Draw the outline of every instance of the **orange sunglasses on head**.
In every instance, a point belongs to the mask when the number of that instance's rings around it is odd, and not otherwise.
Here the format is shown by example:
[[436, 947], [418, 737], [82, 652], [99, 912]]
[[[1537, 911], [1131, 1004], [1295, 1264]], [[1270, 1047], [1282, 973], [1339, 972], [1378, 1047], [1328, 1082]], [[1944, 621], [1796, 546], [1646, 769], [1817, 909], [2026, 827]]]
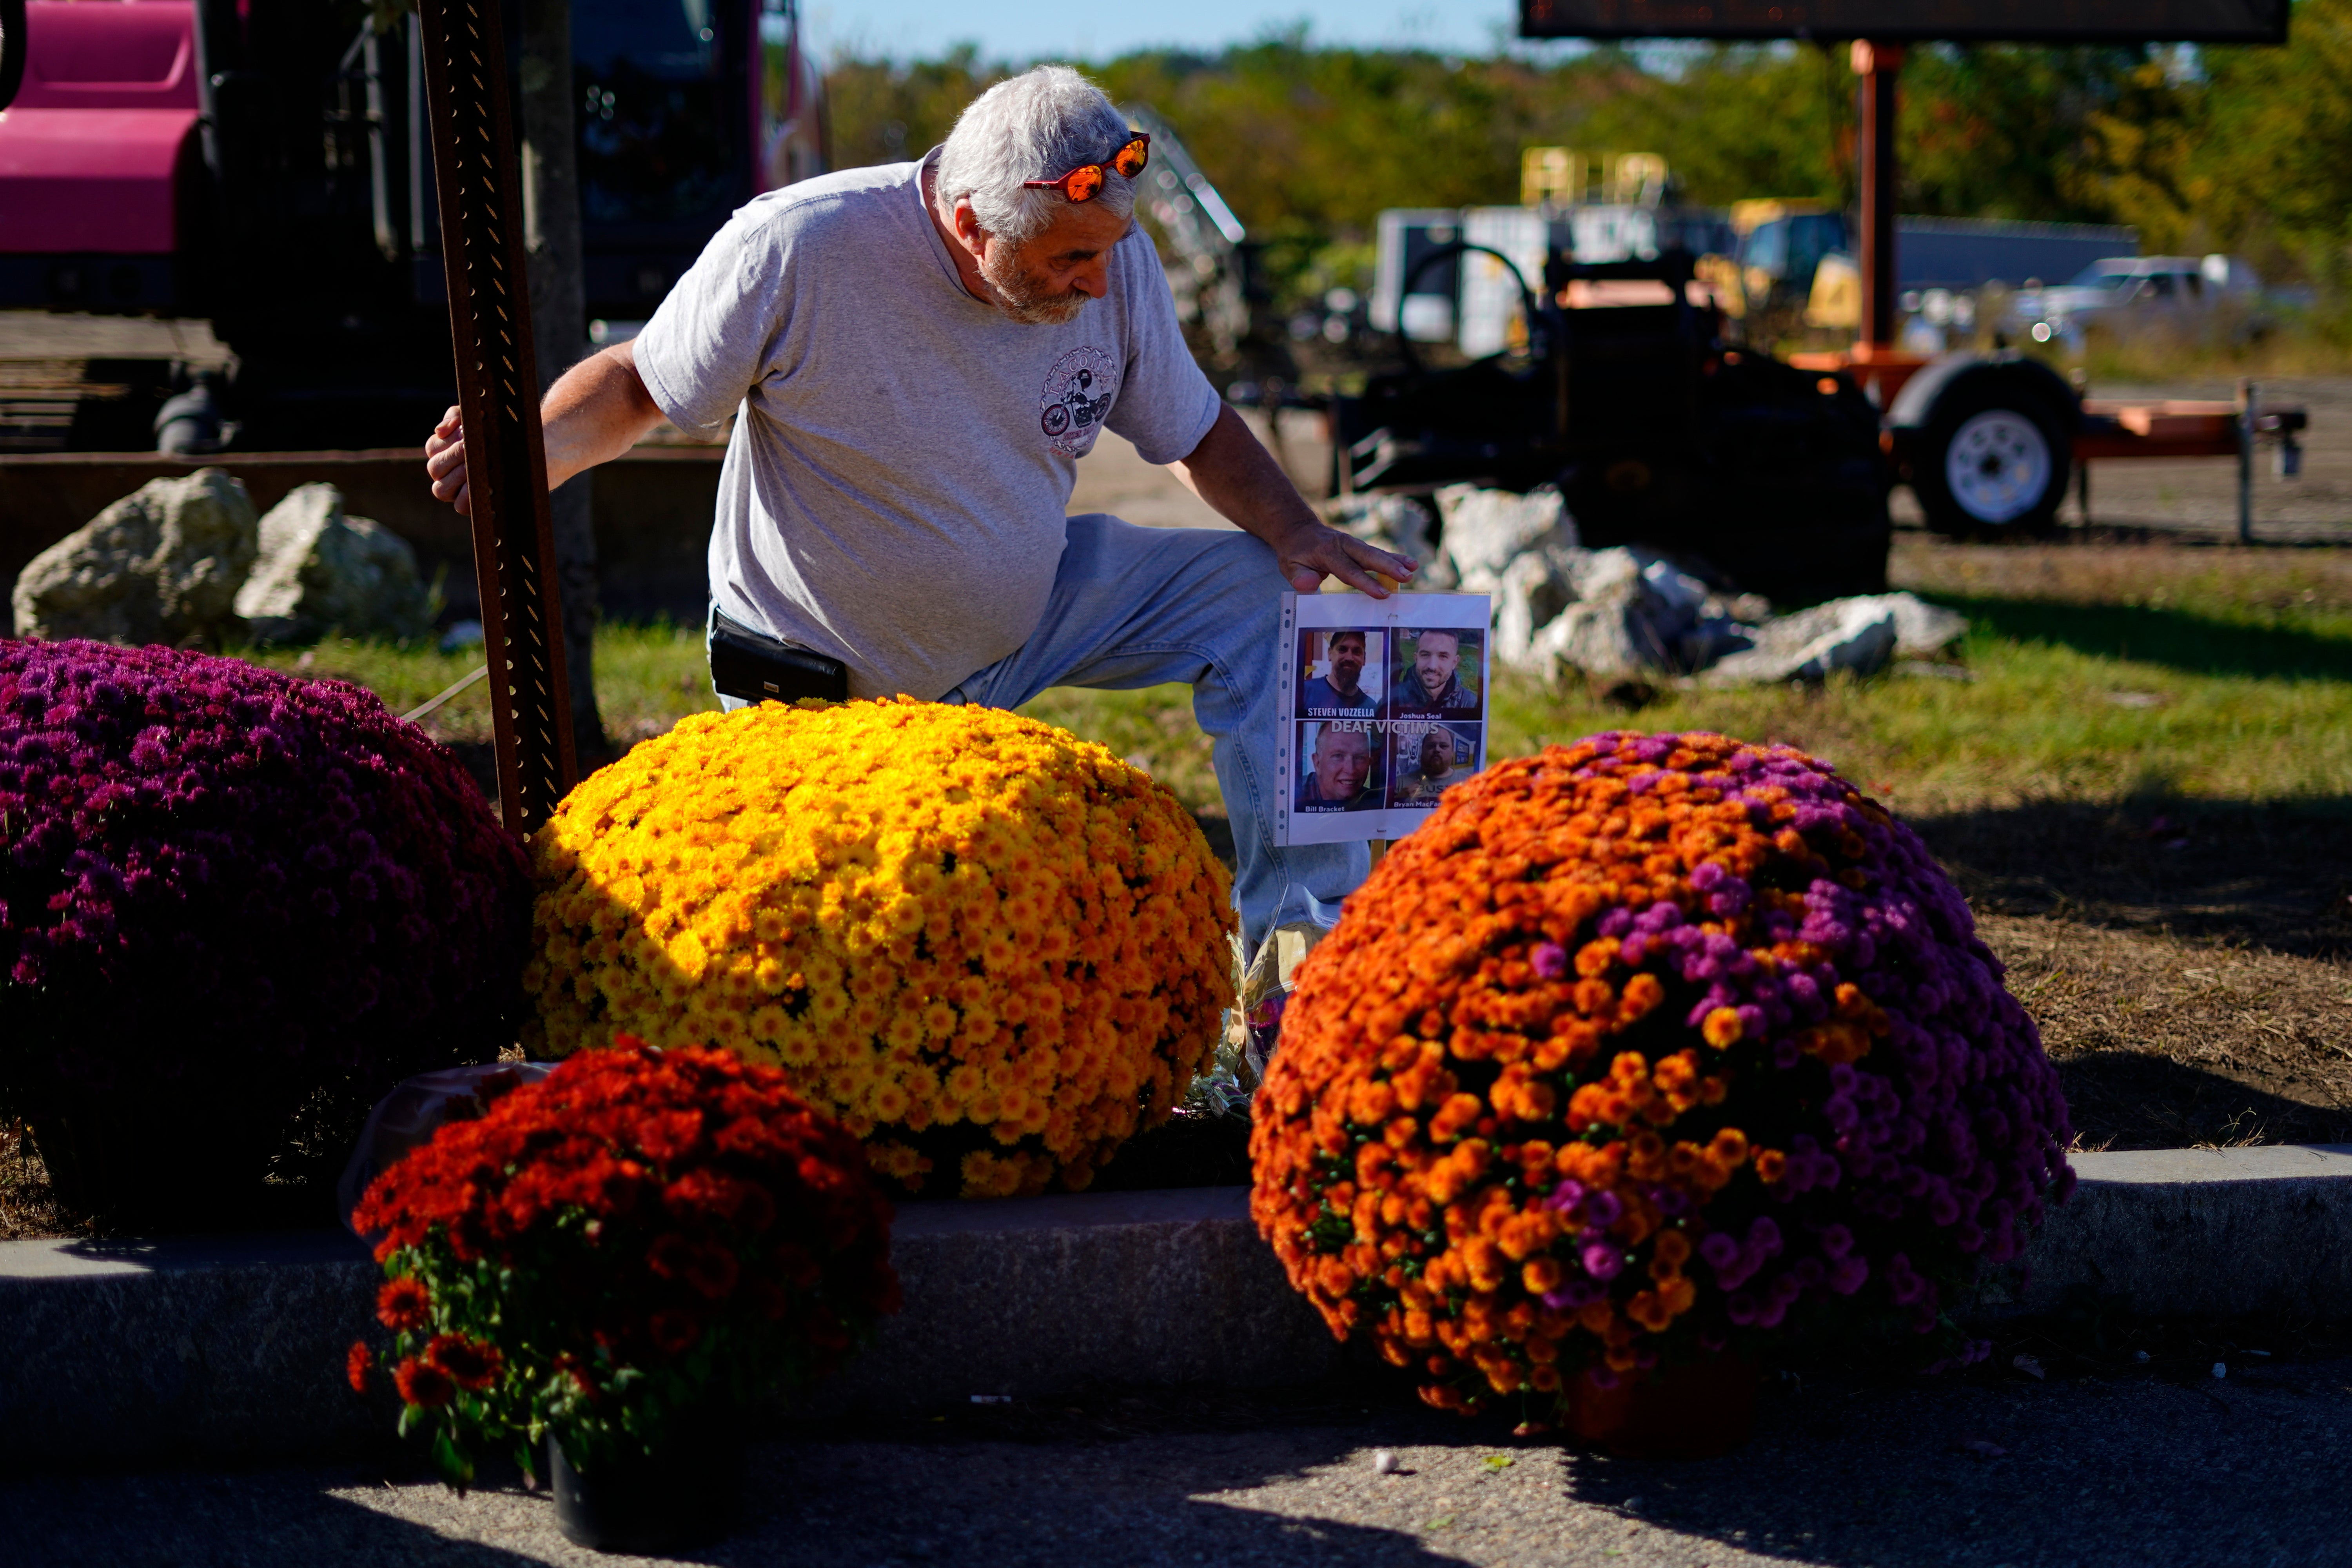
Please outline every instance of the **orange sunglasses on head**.
[[1138, 132], [1106, 161], [1081, 165], [1055, 179], [1024, 181], [1024, 188], [1049, 188], [1058, 190], [1069, 203], [1081, 204], [1094, 199], [1102, 190], [1109, 169], [1132, 181], [1148, 164], [1150, 134]]

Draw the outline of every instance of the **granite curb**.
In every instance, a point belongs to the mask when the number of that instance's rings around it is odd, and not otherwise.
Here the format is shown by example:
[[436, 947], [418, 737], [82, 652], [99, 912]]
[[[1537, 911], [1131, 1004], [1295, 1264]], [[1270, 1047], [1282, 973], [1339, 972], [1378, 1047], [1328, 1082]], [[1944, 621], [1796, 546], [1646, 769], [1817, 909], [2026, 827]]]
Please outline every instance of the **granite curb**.
[[[1340, 1352], [1254, 1232], [1241, 1187], [903, 1205], [892, 1241], [908, 1302], [865, 1356], [815, 1395], [817, 1413], [907, 1414], [981, 1396], [1041, 1397], [1087, 1381], [1255, 1387], [1313, 1380], [1334, 1367]], [[383, 1443], [390, 1412], [352, 1397], [340, 1376], [346, 1347], [370, 1331], [374, 1267], [348, 1236], [310, 1235], [0, 1244], [0, 1457], [20, 1464], [326, 1457]], [[2221, 1317], [2270, 1311], [2340, 1320], [2352, 1298], [2352, 1145], [2078, 1155], [2079, 1188], [2035, 1241], [2023, 1289], [1983, 1298], [1987, 1315], [2052, 1311], [2088, 1291], [2133, 1313]]]
[[2352, 1320], [2352, 1145], [2269, 1145], [2223, 1149], [2138, 1151], [2073, 1156], [2079, 1181], [2072, 1199], [2053, 1211], [2029, 1251], [2024, 1286], [2013, 1294], [1986, 1291], [1980, 1304], [1989, 1316], [2054, 1312], [2084, 1292], [2131, 1313], [2150, 1316], [2229, 1317], [2275, 1313], [2322, 1321]]
[[[1339, 1350], [1311, 1310], [1291, 1291], [1248, 1218], [1245, 1188], [1234, 1187], [901, 1205], [891, 1243], [907, 1304], [845, 1373], [817, 1390], [819, 1413], [907, 1414], [982, 1395], [1034, 1396], [1089, 1380], [1259, 1387], [1315, 1379], [1335, 1363]], [[342, 1233], [165, 1239], [160, 1241], [0, 1241], [0, 1460], [57, 1464], [202, 1457], [209, 1460], [322, 1457], [367, 1449], [392, 1429], [392, 1406], [354, 1397], [341, 1378], [345, 1354], [354, 1339], [382, 1340], [371, 1313], [378, 1271], [360, 1244]]]

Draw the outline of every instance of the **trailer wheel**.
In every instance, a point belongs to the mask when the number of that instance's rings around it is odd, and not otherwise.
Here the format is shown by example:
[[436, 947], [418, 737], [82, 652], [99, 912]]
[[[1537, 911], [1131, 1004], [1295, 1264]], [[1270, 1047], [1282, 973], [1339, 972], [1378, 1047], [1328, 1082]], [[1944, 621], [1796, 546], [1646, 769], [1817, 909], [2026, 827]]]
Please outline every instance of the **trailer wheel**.
[[1911, 465], [1911, 484], [1932, 529], [1953, 537], [2007, 537], [2044, 533], [2052, 529], [2071, 473], [2071, 445], [2063, 424], [2042, 397], [2001, 377], [1977, 377], [1958, 384], [1939, 399], [1923, 432]]

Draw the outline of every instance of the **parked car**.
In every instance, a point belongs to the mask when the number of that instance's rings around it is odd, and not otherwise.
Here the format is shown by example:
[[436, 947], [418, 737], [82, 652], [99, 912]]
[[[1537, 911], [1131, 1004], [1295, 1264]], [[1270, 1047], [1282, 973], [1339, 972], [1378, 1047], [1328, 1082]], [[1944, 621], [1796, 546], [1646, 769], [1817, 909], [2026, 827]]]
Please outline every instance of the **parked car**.
[[2239, 331], [2260, 330], [2256, 310], [2263, 294], [2260, 279], [2244, 259], [2214, 253], [2202, 258], [2175, 257], [2112, 258], [2096, 261], [2063, 285], [2026, 288], [2013, 297], [2000, 324], [2004, 331], [2044, 343], [2058, 340], [2079, 348], [2087, 329], [2096, 324], [2124, 331], [2153, 327], [2202, 328], [2235, 310], [2240, 319], [2231, 325]]

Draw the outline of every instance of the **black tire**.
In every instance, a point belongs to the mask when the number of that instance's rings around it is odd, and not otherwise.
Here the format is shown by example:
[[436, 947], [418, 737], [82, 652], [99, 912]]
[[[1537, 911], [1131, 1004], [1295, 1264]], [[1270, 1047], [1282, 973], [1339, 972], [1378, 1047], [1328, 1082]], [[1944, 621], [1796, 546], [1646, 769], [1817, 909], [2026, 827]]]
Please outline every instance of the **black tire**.
[[2041, 535], [2053, 529], [2072, 473], [2070, 426], [2040, 389], [1999, 375], [1977, 375], [1960, 381], [1938, 398], [1914, 449], [1909, 482], [1932, 530], [1955, 538], [2000, 538]]

